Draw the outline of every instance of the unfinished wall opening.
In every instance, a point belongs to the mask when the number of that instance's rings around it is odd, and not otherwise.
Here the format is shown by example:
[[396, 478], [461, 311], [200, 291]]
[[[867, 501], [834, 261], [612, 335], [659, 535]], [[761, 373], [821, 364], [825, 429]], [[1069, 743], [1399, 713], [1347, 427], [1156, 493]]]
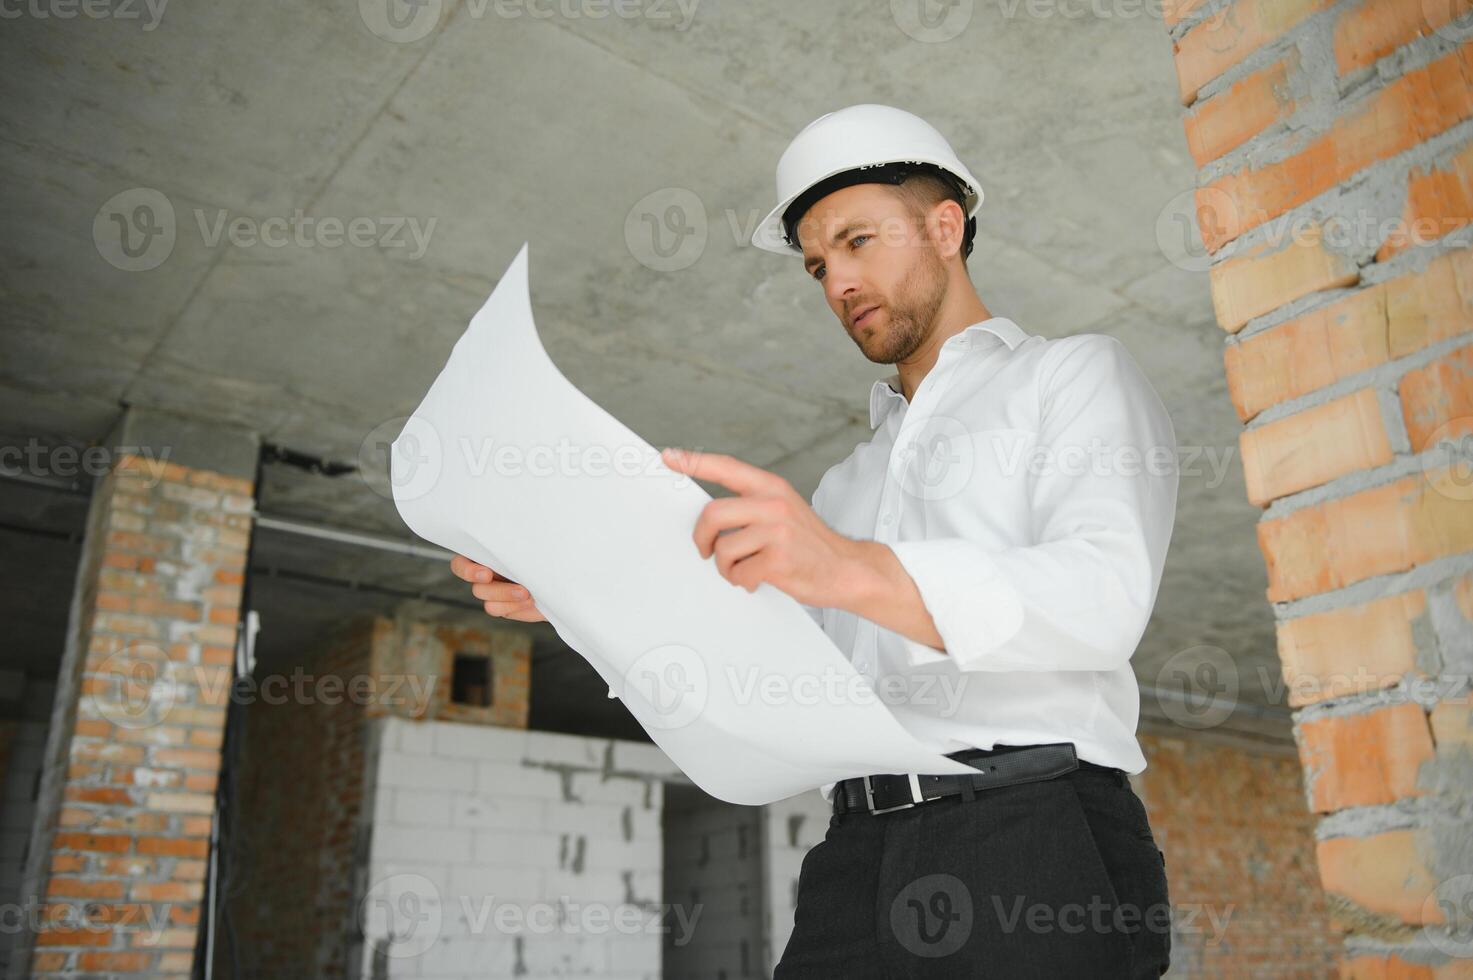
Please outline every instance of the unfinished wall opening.
[[730, 979], [770, 975], [770, 964], [764, 962], [765, 921], [761, 822], [764, 808], [738, 806], [721, 801], [688, 784], [668, 783], [661, 826], [664, 851], [663, 889], [666, 914], [661, 976], [666, 980], [693, 980], [724, 977]]
[[479, 708], [490, 707], [492, 700], [492, 663], [486, 656], [472, 653], [456, 652], [453, 658], [451, 688], [451, 699], [453, 703]]

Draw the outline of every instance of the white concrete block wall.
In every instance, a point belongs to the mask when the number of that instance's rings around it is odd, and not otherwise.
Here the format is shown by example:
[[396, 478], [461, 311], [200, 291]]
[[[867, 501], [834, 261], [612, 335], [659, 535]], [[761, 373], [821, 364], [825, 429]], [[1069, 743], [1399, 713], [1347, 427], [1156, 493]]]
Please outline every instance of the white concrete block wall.
[[[694, 941], [714, 948], [749, 935], [741, 917], [741, 888], [704, 888], [701, 909], [685, 907], [680, 921], [670, 907], [687, 897], [664, 894], [663, 869], [667, 845], [673, 860], [684, 860], [698, 835], [680, 832], [666, 842], [662, 822], [667, 780], [688, 786], [688, 780], [658, 747], [648, 744], [465, 724], [385, 718], [373, 723], [382, 726], [374, 774], [366, 907], [382, 910], [368, 917], [368, 932], [380, 940], [376, 962], [370, 945], [360, 975], [451, 980], [588, 976], [611, 980], [663, 980], [667, 975], [662, 948], [679, 922], [694, 922]], [[746, 907], [761, 919], [753, 976], [769, 976], [791, 933], [798, 872], [804, 855], [827, 831], [829, 810], [815, 790], [757, 810], [750, 824], [756, 867]], [[713, 804], [686, 830], [709, 834], [714, 853], [736, 855], [740, 809]], [[387, 941], [375, 924], [395, 926], [399, 941]]]
[[[378, 961], [365, 963], [362, 975], [477, 980], [579, 976], [621, 980], [659, 980], [661, 974], [663, 782], [685, 779], [657, 746], [456, 723], [384, 718], [376, 767], [366, 904], [382, 911], [369, 917], [369, 933], [379, 940]], [[399, 941], [386, 940], [389, 923], [395, 924]]]

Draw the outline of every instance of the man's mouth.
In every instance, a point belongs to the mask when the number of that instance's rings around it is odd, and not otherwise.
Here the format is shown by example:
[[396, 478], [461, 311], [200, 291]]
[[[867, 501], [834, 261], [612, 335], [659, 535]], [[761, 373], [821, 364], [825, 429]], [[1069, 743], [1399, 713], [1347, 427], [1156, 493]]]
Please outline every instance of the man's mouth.
[[858, 314], [853, 318], [852, 323], [853, 327], [857, 328], [869, 322], [880, 307], [877, 305], [871, 305], [860, 310]]

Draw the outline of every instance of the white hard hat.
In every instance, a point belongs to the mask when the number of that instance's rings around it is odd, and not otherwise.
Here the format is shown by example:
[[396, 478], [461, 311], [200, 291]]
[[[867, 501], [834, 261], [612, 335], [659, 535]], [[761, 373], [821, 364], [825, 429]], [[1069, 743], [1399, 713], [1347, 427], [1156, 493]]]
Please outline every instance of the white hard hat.
[[[802, 210], [819, 198], [808, 193], [817, 189], [820, 197], [847, 185], [872, 180], [894, 182], [897, 169], [892, 164], [920, 164], [939, 169], [959, 180], [968, 221], [968, 239], [975, 230], [975, 215], [984, 197], [979, 183], [960, 161], [943, 135], [919, 116], [893, 107], [875, 104], [860, 104], [825, 114], [807, 125], [791, 142], [778, 161], [776, 176], [778, 204], [754, 230], [752, 245], [781, 254], [801, 254], [801, 245], [789, 240], [784, 223], [785, 212], [804, 195], [812, 197]], [[854, 172], [874, 169], [872, 174]], [[803, 215], [794, 213], [794, 222]]]

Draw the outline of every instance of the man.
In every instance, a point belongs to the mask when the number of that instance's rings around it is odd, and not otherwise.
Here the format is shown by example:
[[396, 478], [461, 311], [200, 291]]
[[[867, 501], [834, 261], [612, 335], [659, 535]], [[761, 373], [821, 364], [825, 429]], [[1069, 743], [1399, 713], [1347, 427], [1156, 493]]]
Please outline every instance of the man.
[[[1169, 962], [1169, 908], [1163, 857], [1127, 776], [1146, 768], [1134, 733], [1140, 705], [1130, 660], [1154, 603], [1174, 519], [1177, 485], [1174, 430], [1160, 400], [1123, 344], [1106, 334], [1043, 339], [988, 311], [966, 271], [983, 190], [939, 132], [910, 112], [864, 104], [824, 115], [800, 132], [777, 164], [778, 204], [755, 231], [754, 245], [801, 258], [846, 332], [869, 360], [897, 367], [870, 391], [871, 438], [824, 474], [809, 504], [785, 479], [728, 456], [664, 451], [667, 466], [735, 491], [707, 505], [692, 531], [695, 545], [729, 581], [750, 591], [767, 581], [803, 604], [861, 674], [910, 693], [889, 708], [916, 738], [979, 770], [975, 777], [875, 773], [821, 788], [834, 809], [826, 836], [802, 861], [793, 931], [773, 979], [849, 977], [1135, 978], [1160, 976]], [[451, 564], [492, 614], [531, 622], [543, 618], [525, 590], [461, 556]], [[937, 700], [927, 679], [952, 684], [959, 698]]]

